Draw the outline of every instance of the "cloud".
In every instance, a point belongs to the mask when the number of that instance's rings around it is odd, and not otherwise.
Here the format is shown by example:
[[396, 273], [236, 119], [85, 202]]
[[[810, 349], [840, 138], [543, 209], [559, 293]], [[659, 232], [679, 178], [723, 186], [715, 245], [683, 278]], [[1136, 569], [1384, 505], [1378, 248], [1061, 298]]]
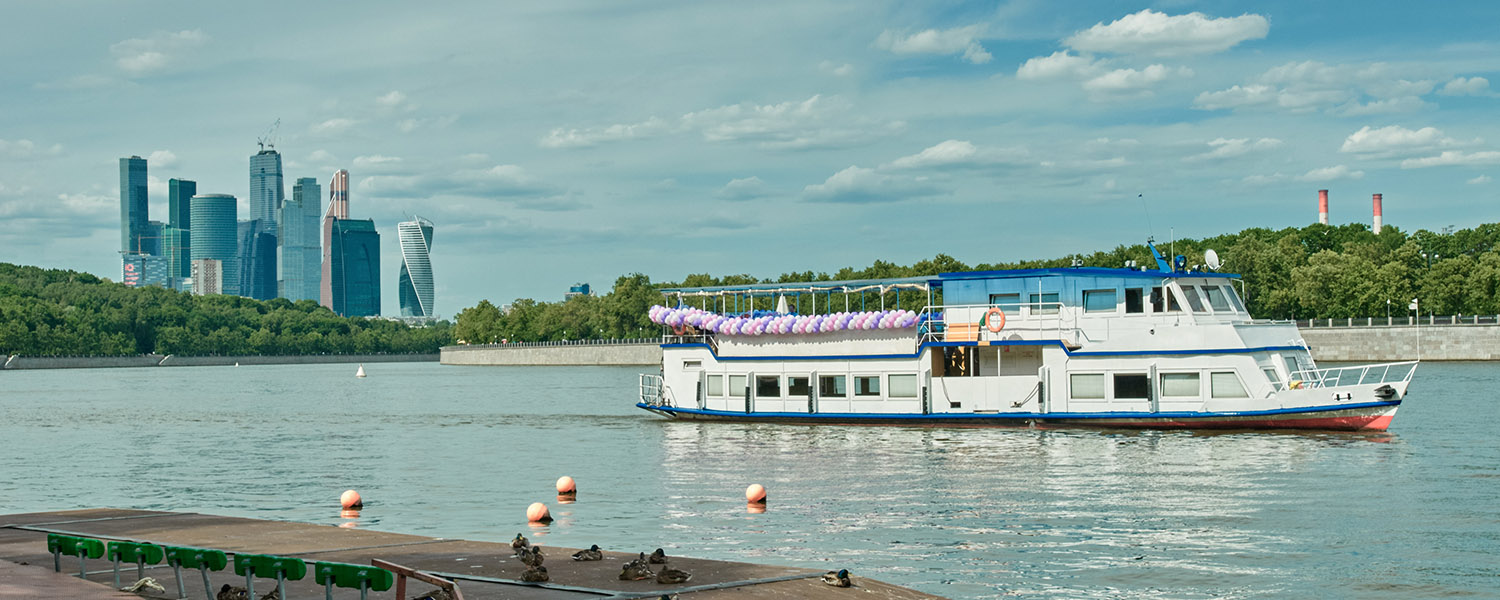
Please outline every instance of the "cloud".
[[1407, 97], [1392, 98], [1364, 103], [1353, 101], [1339, 108], [1336, 112], [1345, 116], [1363, 116], [1370, 115], [1414, 112], [1435, 107], [1435, 105], [1424, 101], [1419, 97], [1415, 96], [1405, 96]]
[[755, 199], [766, 196], [768, 191], [763, 181], [757, 175], [745, 178], [733, 179], [716, 192], [716, 196], [723, 199], [735, 201]]
[[155, 150], [149, 154], [147, 158], [148, 164], [152, 167], [171, 167], [177, 164], [178, 158], [171, 150]]
[[330, 153], [323, 149], [316, 149], [307, 156], [307, 160], [315, 162], [326, 163], [336, 162], [336, 157]]
[[1175, 16], [1146, 9], [1106, 24], [1101, 22], [1086, 30], [1080, 31], [1064, 40], [1066, 45], [1079, 51], [1156, 56], [1179, 56], [1214, 53], [1226, 50], [1244, 41], [1265, 38], [1269, 29], [1269, 20], [1259, 15], [1246, 14], [1238, 17], [1211, 18], [1197, 12]]
[[1003, 164], [1016, 164], [1028, 154], [1024, 148], [982, 148], [964, 140], [947, 140], [923, 150], [916, 154], [899, 158], [881, 167], [892, 169], [943, 168], [964, 167], [979, 167]]
[[1341, 179], [1358, 179], [1364, 176], [1364, 171], [1353, 170], [1345, 165], [1338, 165], [1336, 166], [1314, 169], [1296, 178], [1298, 181], [1313, 182], [1320, 182], [1331, 181]]
[[477, 198], [515, 198], [554, 195], [559, 191], [552, 186], [538, 182], [519, 165], [503, 164], [487, 168], [458, 170], [446, 176], [424, 175], [374, 175], [363, 178], [357, 185], [359, 191], [372, 197], [389, 198], [405, 198], [412, 197], [429, 198], [439, 195], [453, 195]]
[[352, 167], [356, 172], [393, 173], [400, 172], [403, 161], [402, 157], [378, 155], [368, 155], [355, 157], [352, 162]]
[[1482, 174], [1466, 181], [1467, 184], [1474, 185], [1479, 185], [1486, 184], [1492, 181], [1491, 176]]
[[890, 202], [940, 194], [941, 190], [927, 181], [915, 178], [899, 177], [879, 172], [873, 169], [851, 166], [827, 178], [824, 183], [807, 185], [804, 189], [804, 197], [807, 201], [838, 203], [867, 203]]
[[48, 82], [40, 82], [34, 85], [35, 89], [46, 90], [56, 90], [69, 91], [100, 88], [112, 85], [118, 81], [113, 78], [92, 74], [84, 74]]
[[1242, 109], [1284, 110], [1290, 112], [1310, 112], [1320, 110], [1347, 116], [1419, 111], [1433, 107], [1420, 97], [1431, 92], [1435, 85], [1433, 81], [1420, 76], [1421, 67], [1377, 63], [1330, 65], [1319, 61], [1288, 62], [1269, 69], [1250, 82], [1235, 85], [1227, 89], [1200, 93], [1194, 101], [1194, 108], [1205, 110]]
[[1204, 153], [1187, 157], [1183, 160], [1191, 162], [1226, 159], [1245, 155], [1250, 153], [1270, 150], [1282, 146], [1282, 140], [1271, 138], [1261, 138], [1253, 141], [1249, 138], [1217, 138], [1207, 143], [1212, 149]]
[[840, 77], [848, 76], [853, 73], [854, 68], [852, 64], [846, 63], [840, 64], [825, 60], [819, 64], [819, 68], [824, 71]]
[[1500, 164], [1500, 151], [1485, 151], [1467, 152], [1456, 150], [1443, 151], [1439, 156], [1412, 158], [1402, 161], [1401, 168], [1405, 169], [1422, 168], [1438, 166], [1467, 166]]
[[1202, 92], [1195, 99], [1193, 106], [1200, 109], [1211, 110], [1230, 109], [1253, 106], [1262, 106], [1275, 102], [1278, 94], [1274, 87], [1266, 85], [1235, 85], [1228, 89], [1212, 92]]
[[58, 155], [62, 153], [62, 147], [59, 143], [45, 148], [40, 146], [28, 139], [22, 139], [11, 141], [0, 139], [0, 157], [15, 159], [24, 159]]
[[203, 45], [209, 37], [200, 30], [184, 30], [177, 32], [157, 32], [148, 37], [127, 39], [110, 46], [110, 51], [114, 56], [118, 67], [131, 76], [140, 76], [164, 69], [186, 52]]
[[399, 121], [396, 126], [398, 130], [404, 133], [409, 133], [418, 129], [434, 127], [446, 127], [451, 125], [458, 120], [458, 115], [444, 115], [446, 116], [419, 118], [410, 118]]
[[875, 42], [876, 47], [887, 50], [898, 55], [924, 54], [941, 55], [961, 54], [963, 59], [973, 64], [986, 64], [992, 59], [992, 55], [983, 48], [976, 39], [984, 30], [981, 24], [944, 30], [929, 29], [908, 35], [891, 30], [884, 31]]
[[1028, 60], [1017, 69], [1016, 78], [1023, 80], [1042, 80], [1089, 77], [1098, 71], [1099, 67], [1092, 57], [1081, 55], [1069, 54], [1067, 50], [1061, 50], [1045, 57], [1034, 57]]
[[672, 121], [653, 117], [643, 122], [595, 128], [554, 129], [538, 142], [544, 148], [570, 148], [595, 146], [603, 143], [645, 138], [676, 133], [698, 133], [704, 141], [718, 143], [752, 143], [766, 149], [799, 149], [842, 146], [860, 142], [903, 129], [905, 123], [898, 121], [885, 122], [852, 116], [852, 107], [842, 100], [815, 95], [805, 100], [762, 105], [749, 102], [687, 113]]
[[1367, 158], [1377, 158], [1417, 154], [1431, 152], [1440, 148], [1466, 146], [1480, 143], [1479, 138], [1469, 142], [1462, 142], [1447, 136], [1440, 130], [1433, 127], [1426, 127], [1416, 130], [1412, 130], [1396, 125], [1378, 128], [1364, 127], [1348, 136], [1340, 148], [1340, 152], [1359, 154]]
[[376, 98], [376, 103], [381, 106], [393, 108], [398, 106], [406, 101], [407, 96], [398, 90], [393, 90]]
[[1489, 81], [1483, 77], [1473, 77], [1469, 78], [1457, 77], [1446, 83], [1438, 93], [1447, 96], [1479, 96], [1490, 95], [1489, 88]]
[[312, 126], [310, 130], [315, 134], [333, 134], [342, 133], [358, 123], [356, 120], [347, 118], [332, 118]]
[[1174, 76], [1189, 77], [1194, 73], [1185, 67], [1170, 69], [1160, 64], [1152, 64], [1139, 71], [1132, 68], [1117, 69], [1085, 81], [1081, 87], [1098, 97], [1111, 96], [1131, 96], [1151, 93], [1149, 88]]
[[626, 140], [650, 136], [667, 130], [667, 123], [660, 118], [653, 117], [643, 122], [632, 124], [616, 124], [601, 128], [570, 129], [558, 128], [552, 130], [538, 142], [543, 148], [572, 148], [597, 146], [602, 143]]

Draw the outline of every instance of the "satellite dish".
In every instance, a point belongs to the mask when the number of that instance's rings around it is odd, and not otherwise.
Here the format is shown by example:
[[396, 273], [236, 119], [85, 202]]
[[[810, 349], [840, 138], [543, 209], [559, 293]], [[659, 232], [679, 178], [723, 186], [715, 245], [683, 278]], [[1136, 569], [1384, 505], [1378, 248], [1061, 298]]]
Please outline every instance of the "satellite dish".
[[1221, 264], [1220, 260], [1216, 252], [1211, 249], [1207, 249], [1204, 256], [1206, 265], [1211, 269], [1216, 271], [1220, 268]]

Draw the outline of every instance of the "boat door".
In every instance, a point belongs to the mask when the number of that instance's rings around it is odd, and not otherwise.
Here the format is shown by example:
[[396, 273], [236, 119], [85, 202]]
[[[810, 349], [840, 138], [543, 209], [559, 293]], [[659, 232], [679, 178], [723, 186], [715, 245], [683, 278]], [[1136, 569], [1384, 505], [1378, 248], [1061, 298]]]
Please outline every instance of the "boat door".
[[1155, 413], [1160, 411], [1160, 397], [1158, 369], [1157, 363], [1153, 362], [1150, 366], [1148, 371], [1149, 375], [1147, 386], [1148, 399], [1150, 412]]
[[756, 377], [755, 372], [747, 373], [746, 382], [743, 394], [744, 396], [744, 411], [746, 414], [753, 412], [754, 396], [754, 392]]

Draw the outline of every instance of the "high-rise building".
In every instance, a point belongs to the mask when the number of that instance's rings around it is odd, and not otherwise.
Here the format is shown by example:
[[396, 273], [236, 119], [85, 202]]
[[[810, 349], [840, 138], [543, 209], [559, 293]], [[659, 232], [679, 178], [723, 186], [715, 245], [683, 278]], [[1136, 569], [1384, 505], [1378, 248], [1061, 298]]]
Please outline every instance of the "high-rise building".
[[434, 285], [430, 257], [433, 232], [432, 222], [415, 215], [412, 221], [397, 223], [398, 240], [402, 253], [402, 263], [399, 275], [398, 293], [401, 315], [405, 317], [434, 317]]
[[168, 186], [169, 193], [168, 224], [173, 228], [190, 229], [191, 199], [196, 194], [196, 181], [177, 179], [169, 179]]
[[372, 220], [335, 219], [332, 223], [330, 280], [328, 286], [331, 297], [331, 310], [342, 316], [376, 316], [380, 314], [379, 237]]
[[223, 293], [222, 286], [222, 261], [215, 259], [201, 259], [192, 261], [191, 292], [196, 295], [217, 295]]
[[191, 250], [189, 233], [191, 221], [191, 199], [196, 193], [196, 182], [191, 180], [174, 179], [169, 180], [168, 185], [169, 195], [168, 222], [163, 234], [162, 247], [168, 258], [169, 267], [176, 278], [191, 278]]
[[278, 233], [277, 212], [284, 199], [284, 190], [281, 155], [273, 149], [265, 149], [250, 157], [250, 173], [249, 220], [259, 220], [265, 231], [274, 235]]
[[210, 258], [221, 262], [217, 277], [222, 283], [219, 293], [238, 294], [239, 273], [237, 255], [237, 200], [232, 194], [199, 194], [191, 197], [190, 226], [192, 240], [190, 256], [193, 265]]
[[268, 300], [276, 297], [277, 282], [276, 277], [276, 236], [268, 231], [269, 226], [258, 219], [237, 222], [237, 249], [236, 254], [239, 260], [239, 274], [238, 295], [259, 300]]
[[119, 159], [120, 173], [120, 215], [121, 237], [120, 251], [127, 253], [140, 253], [137, 249], [140, 237], [145, 236], [148, 223], [147, 161], [138, 156]]
[[279, 295], [290, 300], [320, 300], [320, 290], [322, 253], [320, 247], [321, 187], [315, 178], [299, 178], [294, 185], [291, 199], [282, 203], [279, 214], [278, 263], [280, 274], [278, 285]]
[[172, 287], [172, 282], [169, 273], [167, 257], [140, 253], [121, 253], [122, 259], [122, 273], [121, 282], [128, 286], [134, 287], [149, 286]]
[[334, 221], [348, 218], [348, 170], [338, 170], [333, 176], [330, 183], [330, 201], [322, 222], [322, 261], [321, 266], [319, 303], [323, 306], [334, 309], [332, 285]]
[[163, 244], [164, 232], [168, 225], [160, 221], [149, 220], [143, 232], [137, 239], [137, 252], [153, 256], [160, 256], [164, 255]]
[[[162, 229], [161, 247], [163, 256], [166, 260], [169, 275], [177, 282], [181, 282], [184, 278], [191, 278], [190, 230], [169, 225]], [[176, 288], [177, 284], [169, 286]]]

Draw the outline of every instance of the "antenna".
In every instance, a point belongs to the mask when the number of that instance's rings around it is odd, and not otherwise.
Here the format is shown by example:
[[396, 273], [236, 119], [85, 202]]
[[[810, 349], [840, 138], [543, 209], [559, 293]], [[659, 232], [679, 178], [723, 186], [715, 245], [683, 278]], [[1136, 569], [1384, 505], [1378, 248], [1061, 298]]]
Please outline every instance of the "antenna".
[[1205, 263], [1209, 269], [1216, 271], [1221, 267], [1221, 262], [1216, 252], [1212, 249], [1207, 249], [1204, 255]]
[[277, 118], [263, 136], [257, 138], [257, 144], [263, 152], [268, 148], [274, 150], [277, 139], [278, 141], [277, 133], [281, 120]]

